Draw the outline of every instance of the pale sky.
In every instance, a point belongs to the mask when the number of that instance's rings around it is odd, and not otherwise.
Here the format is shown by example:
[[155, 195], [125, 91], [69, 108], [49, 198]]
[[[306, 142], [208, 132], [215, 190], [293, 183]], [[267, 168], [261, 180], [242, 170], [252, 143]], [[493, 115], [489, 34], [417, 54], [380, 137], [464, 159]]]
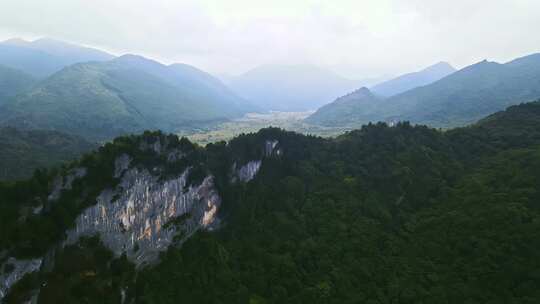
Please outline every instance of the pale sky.
[[347, 77], [362, 78], [413, 71], [439, 61], [447, 61], [459, 68], [484, 59], [502, 62], [524, 55], [540, 51], [540, 0], [273, 0], [269, 1], [241, 0], [0, 0], [0, 40], [15, 37], [30, 39], [48, 37], [100, 48], [116, 54], [133, 53], [144, 55], [166, 63], [181, 62], [190, 64], [216, 74], [237, 74], [261, 64], [312, 64], [328, 67]]

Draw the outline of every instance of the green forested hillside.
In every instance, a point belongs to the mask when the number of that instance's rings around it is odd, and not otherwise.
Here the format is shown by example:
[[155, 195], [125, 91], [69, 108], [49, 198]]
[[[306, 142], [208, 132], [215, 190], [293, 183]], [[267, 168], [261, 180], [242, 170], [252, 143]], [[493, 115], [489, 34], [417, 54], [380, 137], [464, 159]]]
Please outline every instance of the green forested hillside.
[[308, 117], [305, 121], [311, 124], [326, 126], [349, 126], [354, 125], [359, 121], [363, 121], [368, 120], [379, 105], [380, 102], [384, 102], [383, 99], [376, 96], [367, 88], [363, 87], [337, 99], [333, 102], [323, 106], [313, 114]]
[[533, 100], [540, 97], [540, 54], [533, 54], [505, 64], [484, 61], [461, 70], [429, 86], [413, 90], [399, 95], [388, 101], [388, 107], [384, 111], [385, 118], [409, 120], [416, 122], [445, 127], [463, 125], [479, 120], [485, 116], [501, 110], [511, 105]]
[[137, 56], [127, 55], [111, 61], [76, 64], [68, 67], [41, 82], [35, 87], [5, 104], [0, 110], [0, 123], [21, 128], [55, 130], [81, 136], [91, 140], [106, 140], [122, 134], [137, 133], [147, 129], [159, 129], [171, 132], [238, 116], [250, 109], [245, 102], [226, 90], [223, 86], [219, 87], [219, 81], [209, 82], [210, 76], [193, 68], [189, 70], [166, 66]]
[[[196, 172], [212, 172], [224, 204], [220, 212], [221, 228], [211, 232], [198, 232], [180, 248], [169, 248], [159, 263], [135, 272], [125, 257], [111, 257], [96, 239], [82, 240], [79, 244], [58, 251], [54, 270], [29, 275], [14, 287], [6, 299], [6, 303], [19, 303], [32, 290], [42, 285], [37, 303], [112, 303], [122, 294], [135, 303], [317, 303], [537, 303], [540, 299], [539, 276], [540, 232], [540, 101], [513, 107], [482, 120], [476, 125], [445, 132], [402, 122], [391, 128], [384, 123], [372, 124], [333, 139], [324, 139], [271, 129], [237, 137], [229, 143], [208, 144], [204, 149], [182, 140], [176, 142], [190, 153], [183, 165], [198, 164]], [[39, 255], [72, 224], [73, 216], [91, 200], [76, 199], [81, 195], [87, 199], [105, 184], [112, 183], [113, 161], [118, 153], [129, 153], [151, 169], [159, 160], [136, 151], [142, 137], [126, 137], [109, 144], [82, 160], [90, 173], [48, 213], [28, 218], [24, 226], [15, 220], [19, 206], [33, 206], [36, 198], [46, 194], [48, 175], [41, 172], [30, 181], [0, 186], [1, 244], [21, 256]], [[260, 155], [260, 145], [269, 139], [278, 141], [280, 153], [264, 158], [258, 175], [247, 184], [231, 184], [229, 171], [234, 161], [244, 162]], [[35, 242], [27, 242], [30, 235]]]
[[79, 157], [84, 153], [88, 152], [97, 147], [97, 144], [93, 144], [78, 137], [52, 131], [39, 131], [41, 130], [24, 131], [8, 127], [4, 128], [0, 128], [0, 180], [24, 179], [30, 178], [35, 169], [56, 167], [65, 162], [71, 161]]
[[[413, 89], [391, 97], [379, 103], [377, 109], [358, 107], [355, 116], [359, 118], [352, 124], [346, 120], [342, 122], [337, 119], [331, 126], [354, 126], [358, 127], [369, 122], [384, 121], [389, 122], [408, 121], [412, 123], [425, 124], [434, 127], [442, 127], [446, 128], [467, 125], [495, 112], [500, 111], [511, 105], [532, 101], [540, 97], [540, 54], [533, 54], [502, 64], [494, 62], [483, 61], [460, 70], [431, 84]], [[315, 124], [324, 123], [317, 120], [315, 116], [322, 116], [325, 108], [321, 108], [309, 121]], [[346, 112], [336, 113], [335, 117], [352, 115]]]
[[9, 98], [11, 98], [20, 93], [28, 89], [36, 82], [33, 77], [23, 72], [0, 65], [0, 106], [7, 102]]

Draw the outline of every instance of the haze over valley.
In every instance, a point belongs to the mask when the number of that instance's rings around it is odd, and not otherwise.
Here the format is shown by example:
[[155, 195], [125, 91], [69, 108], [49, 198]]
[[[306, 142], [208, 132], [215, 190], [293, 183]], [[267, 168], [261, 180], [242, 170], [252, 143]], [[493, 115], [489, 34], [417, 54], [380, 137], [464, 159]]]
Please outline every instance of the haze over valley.
[[539, 303], [540, 207], [540, 38], [533, 30], [540, 27], [540, 2], [531, 0], [470, 1], [320, 0], [257, 1], [169, 0], [144, 1], [134, 0], [8, 0], [0, 2], [0, 304], [97, 303], [101, 304], [232, 303], [260, 304], [295, 303], [341, 304], [346, 303]]

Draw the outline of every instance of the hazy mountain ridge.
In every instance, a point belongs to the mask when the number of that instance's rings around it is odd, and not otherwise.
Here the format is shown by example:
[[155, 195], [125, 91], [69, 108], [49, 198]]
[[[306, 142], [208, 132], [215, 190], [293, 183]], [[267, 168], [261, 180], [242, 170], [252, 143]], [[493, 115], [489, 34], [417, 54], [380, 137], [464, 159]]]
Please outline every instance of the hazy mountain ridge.
[[[446, 127], [461, 126], [472, 123], [487, 115], [501, 110], [508, 106], [537, 99], [540, 95], [540, 54], [535, 54], [522, 57], [505, 64], [483, 61], [464, 68], [428, 85], [412, 89], [386, 99], [375, 109], [359, 109], [357, 116], [361, 118], [354, 125], [359, 126], [368, 122], [384, 121], [393, 122], [405, 120], [420, 124], [425, 124], [435, 127]], [[314, 119], [310, 119], [312, 123], [319, 123]], [[342, 125], [337, 121], [335, 126]]]
[[376, 94], [384, 97], [388, 97], [399, 94], [414, 88], [430, 84], [457, 71], [456, 69], [446, 62], [439, 62], [420, 71], [409, 73], [370, 87], [370, 90]]
[[7, 67], [0, 65], [0, 106], [7, 102], [7, 100], [28, 89], [38, 81], [30, 75], [20, 71]]
[[[371, 111], [377, 108], [379, 102], [383, 102], [383, 99], [376, 96], [367, 87], [363, 87], [337, 99], [331, 103], [323, 106], [305, 120], [306, 122], [325, 126], [344, 125], [353, 125], [358, 121], [364, 120], [369, 117]], [[358, 115], [360, 114], [364, 115], [363, 117]]]
[[42, 81], [31, 90], [21, 94], [4, 105], [0, 114], [0, 123], [22, 128], [35, 129], [57, 130], [86, 137], [93, 140], [105, 140], [122, 134], [142, 132], [147, 129], [160, 129], [172, 132], [182, 128], [191, 128], [197, 125], [239, 116], [253, 109], [247, 102], [234, 95], [215, 78], [195, 68], [177, 65], [167, 66], [140, 56], [126, 55], [109, 61], [81, 63], [69, 66]]
[[540, 97], [540, 57], [538, 53], [533, 55], [525, 56], [504, 64], [490, 62], [485, 60], [465, 68], [436, 82], [431, 85], [409, 91], [388, 100], [388, 108], [382, 111], [385, 118], [407, 120], [443, 127], [462, 125], [474, 122], [487, 115], [502, 110], [511, 105], [533, 100]]
[[113, 59], [114, 56], [105, 52], [95, 49], [83, 47], [47, 38], [31, 41], [27, 41], [20, 39], [11, 39], [0, 43], [0, 64], [25, 72], [39, 78], [44, 78], [51, 75], [65, 67], [75, 63], [93, 61], [104, 61]]
[[233, 77], [228, 80], [227, 84], [234, 92], [250, 101], [254, 104], [263, 109], [281, 111], [300, 111], [313, 110], [323, 105], [329, 100], [342, 95], [353, 90], [361, 85], [360, 81], [352, 80], [342, 77], [331, 71], [316, 66], [308, 65], [282, 66], [284, 65], [265, 65], [253, 69], [239, 76]]

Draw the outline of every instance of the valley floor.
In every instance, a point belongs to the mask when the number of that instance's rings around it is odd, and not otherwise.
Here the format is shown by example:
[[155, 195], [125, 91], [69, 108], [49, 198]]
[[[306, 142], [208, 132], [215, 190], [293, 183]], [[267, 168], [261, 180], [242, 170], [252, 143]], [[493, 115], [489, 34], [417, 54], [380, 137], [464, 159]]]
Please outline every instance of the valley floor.
[[190, 131], [181, 132], [177, 135], [188, 137], [192, 141], [197, 143], [203, 145], [220, 141], [227, 141], [243, 133], [253, 133], [265, 128], [272, 127], [276, 127], [295, 132], [326, 137], [331, 137], [339, 135], [351, 130], [350, 128], [316, 126], [304, 122], [304, 119], [313, 113], [313, 111], [299, 112], [286, 112], [273, 111], [266, 113], [249, 113], [240, 118], [222, 123], [211, 127]]

